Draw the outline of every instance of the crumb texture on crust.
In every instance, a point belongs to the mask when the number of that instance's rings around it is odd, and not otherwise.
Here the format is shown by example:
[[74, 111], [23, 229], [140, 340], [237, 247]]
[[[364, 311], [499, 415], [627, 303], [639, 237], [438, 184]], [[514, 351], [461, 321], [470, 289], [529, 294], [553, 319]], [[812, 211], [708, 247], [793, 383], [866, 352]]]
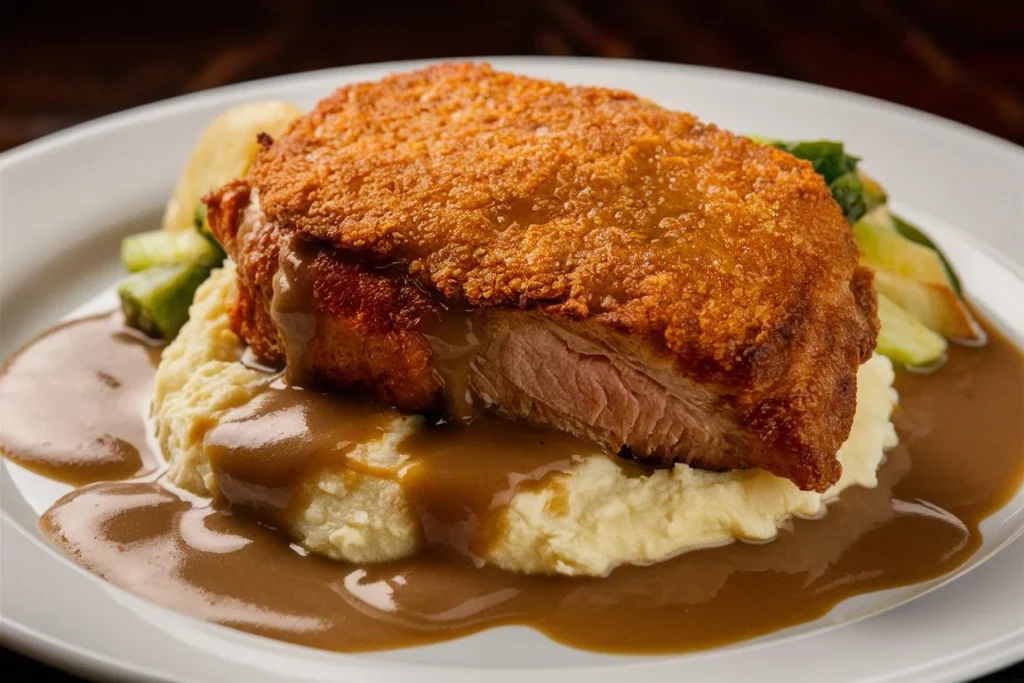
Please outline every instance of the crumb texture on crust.
[[[711, 384], [733, 401], [738, 414], [764, 445], [750, 460], [809, 488], [824, 490], [841, 475], [833, 455], [848, 433], [854, 409], [856, 367], [870, 356], [877, 331], [871, 277], [855, 276], [858, 254], [852, 235], [828, 188], [807, 162], [622, 91], [566, 85], [496, 72], [486, 65], [448, 64], [340, 88], [260, 153], [245, 182], [224, 190], [233, 196], [250, 187], [275, 229], [300, 232], [377, 266], [399, 263], [431, 291], [470, 307], [536, 308], [550, 315], [593, 321], [632, 335], [673, 356], [685, 376]], [[239, 213], [210, 217], [223, 241], [230, 242]], [[254, 245], [263, 271], [277, 266], [267, 245]], [[275, 331], [255, 325], [252, 343], [267, 346]], [[253, 279], [239, 249], [230, 248], [247, 282]], [[242, 296], [258, 320], [261, 296]], [[225, 192], [210, 197], [214, 210]]]
[[789, 320], [815, 287], [848, 288], [858, 258], [852, 235], [823, 181], [805, 161], [621, 91], [563, 85], [496, 72], [485, 66], [458, 63], [341, 88], [292, 125], [288, 133], [259, 155], [249, 175], [269, 220], [369, 257], [401, 259], [445, 296], [475, 305], [536, 306], [578, 317], [595, 316], [631, 331], [658, 333], [675, 353], [714, 363], [729, 374], [748, 361], [740, 352], [763, 343], [761, 336]]
[[[784, 521], [793, 516], [815, 516], [845, 488], [856, 485], [873, 488], [884, 451], [897, 443], [890, 416], [896, 402], [891, 362], [875, 355], [858, 370], [857, 412], [850, 435], [838, 453], [844, 471], [840, 481], [823, 494], [799, 490], [792, 482], [757, 469], [713, 474], [681, 465], [642, 477], [628, 476], [608, 457], [581, 453], [582, 459], [570, 472], [554, 476], [542, 487], [517, 492], [497, 521], [495, 534], [485, 559], [513, 572], [600, 576], [622, 563], [652, 563], [691, 549], [738, 540], [770, 540]], [[216, 495], [218, 482], [203, 453], [203, 437], [225, 411], [248, 402], [267, 378], [237, 362], [245, 346], [230, 328], [229, 309], [237, 293], [233, 264], [229, 261], [198, 290], [189, 321], [165, 352], [157, 373], [153, 408], [158, 438], [169, 464], [169, 481], [199, 495]], [[410, 463], [410, 456], [402, 452], [401, 442], [411, 430], [422, 428], [422, 420], [396, 419], [380, 438], [364, 444], [346, 456], [360, 461], [358, 470], [323, 467], [302, 484], [301, 502], [284, 529], [292, 539], [312, 552], [342, 561], [373, 562], [393, 560], [416, 553], [423, 541], [417, 515], [396, 473]]]

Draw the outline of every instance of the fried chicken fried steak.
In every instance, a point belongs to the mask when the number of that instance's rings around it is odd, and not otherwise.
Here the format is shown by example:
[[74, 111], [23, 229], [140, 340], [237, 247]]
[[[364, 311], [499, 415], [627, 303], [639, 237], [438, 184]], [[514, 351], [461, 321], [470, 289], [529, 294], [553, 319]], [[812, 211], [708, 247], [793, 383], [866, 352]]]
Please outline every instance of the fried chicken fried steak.
[[564, 85], [497, 72], [487, 66], [458, 63], [340, 88], [273, 142], [267, 138], [247, 177], [206, 197], [211, 227], [238, 266], [240, 294], [232, 317], [235, 329], [263, 361], [301, 366], [308, 378], [344, 390], [356, 390], [406, 411], [457, 411], [466, 404], [562, 429], [641, 460], [667, 465], [677, 461], [712, 470], [759, 467], [821, 492], [840, 478], [835, 453], [850, 431], [855, 405], [857, 367], [872, 354], [878, 327], [871, 272], [859, 267], [853, 237], [828, 188], [807, 162], [621, 91]]

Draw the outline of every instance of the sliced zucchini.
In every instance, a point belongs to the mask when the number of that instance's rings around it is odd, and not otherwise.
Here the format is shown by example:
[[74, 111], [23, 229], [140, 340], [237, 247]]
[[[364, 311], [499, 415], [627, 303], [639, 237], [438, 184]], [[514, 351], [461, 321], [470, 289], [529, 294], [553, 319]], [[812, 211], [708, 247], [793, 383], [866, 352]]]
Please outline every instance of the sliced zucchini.
[[896, 230], [904, 237], [910, 241], [933, 250], [938, 255], [941, 260], [952, 289], [958, 296], [962, 294], [961, 284], [956, 273], [942, 251], [936, 246], [932, 240], [919, 229], [895, 215], [891, 215], [892, 222]]
[[165, 266], [194, 263], [211, 267], [218, 265], [223, 261], [224, 253], [216, 243], [207, 239], [197, 231], [173, 232], [159, 230], [130, 235], [121, 241], [121, 262], [129, 272], [133, 273], [157, 266]]
[[122, 310], [128, 325], [154, 338], [173, 339], [188, 319], [188, 312], [196, 290], [209, 275], [211, 268], [195, 263], [170, 266], [155, 266], [132, 274], [121, 283], [118, 289]]
[[971, 343], [984, 342], [985, 335], [963, 302], [949, 287], [918, 282], [884, 271], [875, 271], [875, 283], [877, 291], [891, 300], [916, 318], [927, 327], [949, 339]]
[[855, 239], [861, 253], [861, 261], [877, 271], [886, 271], [902, 277], [922, 283], [939, 285], [952, 289], [952, 283], [949, 278], [945, 267], [937, 251], [907, 239], [897, 231], [886, 207], [882, 206], [866, 215], [851, 228]]
[[878, 294], [878, 314], [881, 324], [877, 344], [877, 351], [894, 361], [909, 367], [925, 368], [936, 365], [944, 359], [948, 344], [944, 338], [924, 325], [915, 317], [906, 311], [883, 294]]

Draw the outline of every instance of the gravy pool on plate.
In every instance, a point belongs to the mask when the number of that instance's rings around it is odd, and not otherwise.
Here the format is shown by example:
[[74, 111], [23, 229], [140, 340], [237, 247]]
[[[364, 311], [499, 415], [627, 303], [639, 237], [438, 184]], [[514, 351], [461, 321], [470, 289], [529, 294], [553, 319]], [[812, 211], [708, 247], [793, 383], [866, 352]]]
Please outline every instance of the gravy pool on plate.
[[[150, 345], [124, 332], [119, 314], [67, 323], [12, 359], [0, 380], [2, 420], [40, 433], [64, 415], [65, 439], [57, 448], [42, 449], [30, 442], [3, 442], [6, 455], [40, 473], [77, 484], [97, 481], [62, 498], [41, 520], [42, 529], [75, 560], [117, 585], [195, 616], [283, 640], [340, 651], [372, 650], [441, 641], [501, 624], [528, 624], [569, 645], [608, 652], [675, 652], [726, 644], [820, 617], [840, 601], [857, 594], [928, 580], [957, 568], [980, 546], [979, 522], [1010, 499], [1020, 485], [1024, 444], [1016, 421], [1024, 409], [1024, 390], [1018, 380], [1024, 370], [1021, 353], [989, 326], [989, 344], [981, 349], [953, 347], [946, 365], [929, 375], [897, 370], [896, 385], [902, 399], [894, 418], [902, 442], [888, 454], [875, 489], [852, 488], [819, 520], [796, 519], [769, 544], [737, 544], [695, 551], [649, 567], [623, 566], [601, 579], [518, 575], [487, 566], [479, 569], [463, 556], [441, 547], [392, 563], [360, 566], [340, 564], [296, 550], [281, 533], [213, 503], [162, 485], [150, 476], [111, 483], [110, 451], [96, 434], [108, 434], [132, 444], [144, 462], [155, 463], [160, 457], [147, 451], [139, 397], [150, 391], [154, 371]], [[144, 468], [133, 458], [118, 474], [129, 477]], [[72, 422], [86, 403], [95, 407], [81, 424]], [[522, 430], [509, 429], [508, 440], [521, 442]], [[45, 371], [31, 356], [45, 350]], [[111, 366], [110, 357], [139, 359]], [[50, 408], [44, 413], [32, 409], [42, 402]]]

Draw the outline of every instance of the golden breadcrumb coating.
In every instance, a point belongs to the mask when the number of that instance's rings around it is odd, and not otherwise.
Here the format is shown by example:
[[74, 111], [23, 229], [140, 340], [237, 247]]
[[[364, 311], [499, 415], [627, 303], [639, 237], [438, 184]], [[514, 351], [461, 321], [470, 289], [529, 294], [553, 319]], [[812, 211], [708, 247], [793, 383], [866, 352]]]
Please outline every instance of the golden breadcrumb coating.
[[[855, 406], [857, 366], [871, 355], [877, 331], [871, 274], [857, 267], [858, 253], [849, 228], [824, 182], [805, 161], [621, 91], [564, 85], [494, 71], [487, 65], [447, 64], [340, 88], [260, 153], [246, 180], [211, 197], [211, 222], [229, 249], [240, 211], [216, 213], [224, 192], [245, 194], [251, 187], [269, 224], [331, 244], [339, 253], [372, 264], [403, 264], [412, 278], [444, 298], [469, 307], [534, 308], [549, 315], [596, 322], [670, 353], [683, 376], [716, 387], [763, 445], [749, 462], [821, 491], [840, 477], [835, 452], [849, 433]], [[252, 257], [273, 270], [277, 253]], [[265, 308], [270, 299], [247, 304]]]

